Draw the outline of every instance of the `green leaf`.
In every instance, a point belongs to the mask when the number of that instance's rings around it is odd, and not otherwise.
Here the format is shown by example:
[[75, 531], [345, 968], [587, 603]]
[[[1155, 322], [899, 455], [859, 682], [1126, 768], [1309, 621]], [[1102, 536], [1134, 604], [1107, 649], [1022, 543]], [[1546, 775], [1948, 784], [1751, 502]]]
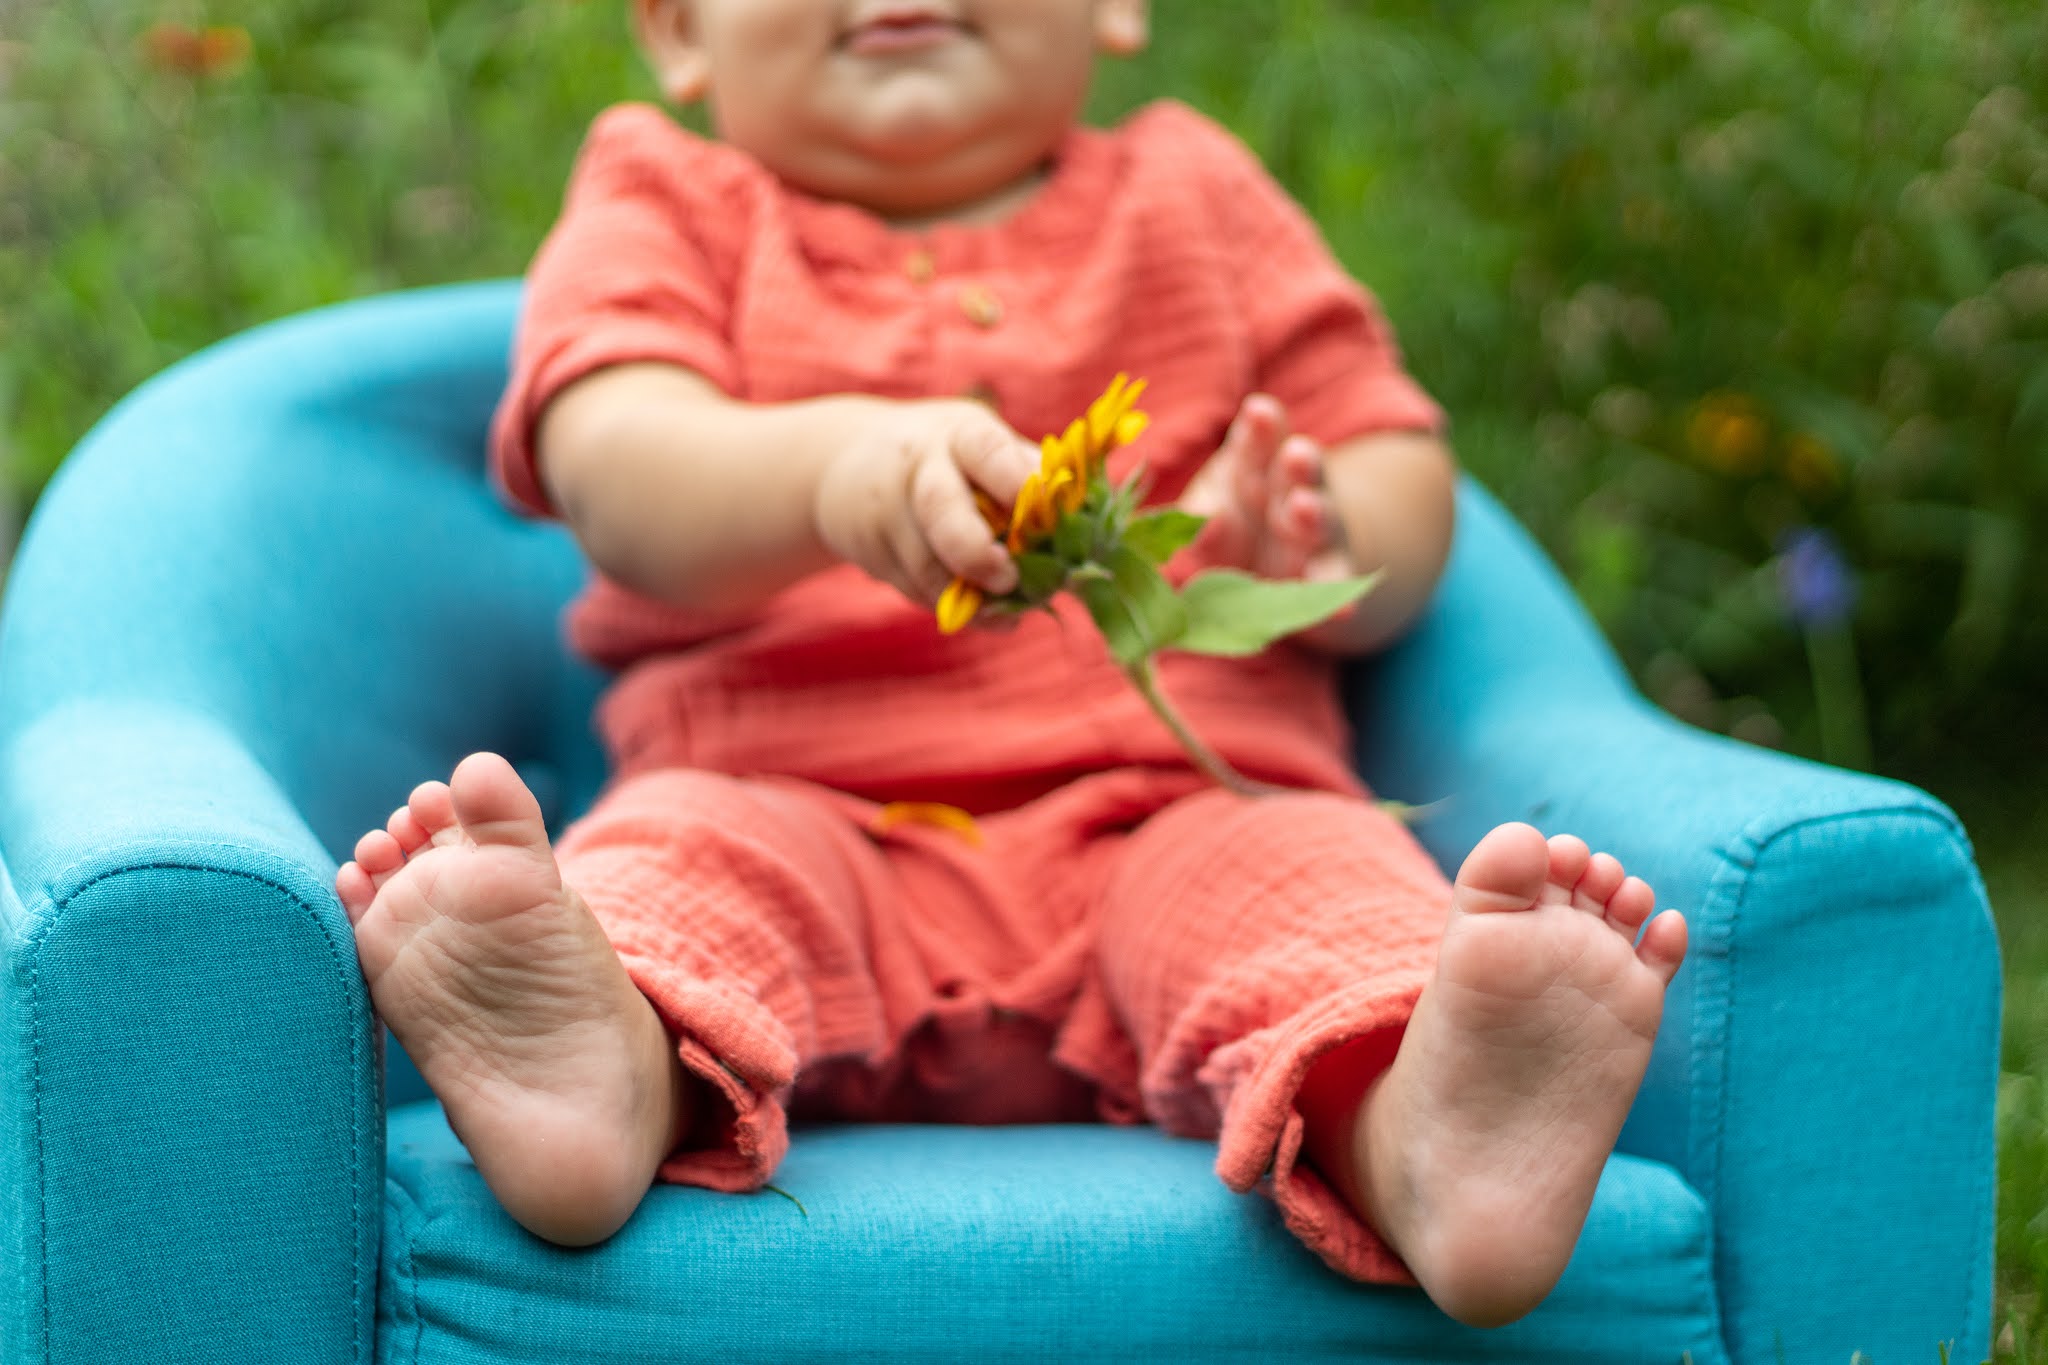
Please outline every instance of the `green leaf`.
[[1171, 645], [1185, 632], [1188, 620], [1187, 611], [1177, 594], [1150, 560], [1128, 546], [1119, 546], [1108, 555], [1107, 563], [1115, 587], [1125, 600], [1142, 637], [1148, 654]]
[[1016, 555], [1013, 560], [1018, 574], [1018, 584], [1012, 594], [1028, 603], [1038, 603], [1054, 595], [1065, 583], [1068, 567], [1061, 559], [1053, 555], [1040, 552], [1027, 552]]
[[1147, 484], [1145, 467], [1142, 463], [1135, 467], [1121, 485], [1114, 487], [1107, 501], [1105, 523], [1108, 534], [1114, 539], [1121, 540], [1124, 530], [1132, 520], [1145, 495]]
[[1123, 537], [1124, 544], [1155, 564], [1164, 564], [1175, 553], [1193, 540], [1206, 523], [1206, 518], [1169, 508], [1136, 517], [1128, 526]]
[[1175, 642], [1185, 627], [1187, 615], [1177, 595], [1150, 562], [1128, 548], [1119, 547], [1108, 556], [1107, 574], [1077, 574], [1071, 586], [1085, 603], [1118, 663], [1128, 667]]
[[1128, 666], [1145, 657], [1143, 637], [1125, 601], [1110, 578], [1082, 577], [1073, 582], [1073, 589], [1087, 607], [1115, 659], [1121, 664]]
[[1325, 582], [1262, 580], [1234, 570], [1211, 570], [1193, 577], [1180, 593], [1187, 612], [1187, 628], [1172, 647], [1188, 652], [1237, 657], [1259, 653], [1274, 641], [1327, 619], [1361, 598], [1377, 584], [1380, 574]]
[[1092, 558], [1094, 535], [1094, 520], [1085, 507], [1081, 512], [1062, 515], [1056, 523], [1053, 538], [1054, 553], [1069, 565], [1076, 565]]

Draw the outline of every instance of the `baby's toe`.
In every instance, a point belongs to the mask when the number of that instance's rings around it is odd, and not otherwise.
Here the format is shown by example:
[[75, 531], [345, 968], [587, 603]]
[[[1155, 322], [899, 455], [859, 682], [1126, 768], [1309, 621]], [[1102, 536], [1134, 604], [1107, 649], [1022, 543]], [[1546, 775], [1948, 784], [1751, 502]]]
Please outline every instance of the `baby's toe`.
[[429, 832], [413, 814], [408, 806], [399, 808], [393, 812], [387, 823], [386, 829], [397, 841], [405, 855], [409, 857], [427, 844], [430, 838]]
[[1619, 860], [1603, 852], [1590, 855], [1586, 868], [1575, 889], [1574, 901], [1579, 908], [1604, 915], [1608, 910], [1610, 901], [1626, 878], [1626, 872]]
[[1668, 985], [1682, 963], [1688, 944], [1688, 927], [1682, 915], [1677, 910], [1665, 910], [1649, 923], [1636, 950], [1638, 958], [1656, 972], [1662, 981]]
[[1462, 864], [1454, 883], [1453, 908], [1461, 913], [1494, 913], [1532, 910], [1543, 894], [1548, 855], [1542, 835], [1529, 825], [1517, 822], [1497, 827], [1480, 840]]
[[405, 861], [405, 853], [399, 842], [387, 829], [376, 829], [363, 835], [354, 849], [354, 861], [369, 878], [373, 886], [381, 886], [383, 880], [400, 867]]
[[460, 837], [454, 810], [451, 791], [447, 783], [439, 780], [420, 783], [408, 797], [406, 811], [431, 840], [438, 845]]
[[1618, 929], [1632, 936], [1655, 909], [1655, 895], [1651, 887], [1640, 878], [1628, 875], [1608, 899], [1606, 909], [1606, 919]]
[[1572, 903], [1574, 889], [1587, 869], [1591, 851], [1582, 839], [1567, 833], [1549, 837], [1547, 844], [1549, 861], [1542, 901], [1552, 904]]
[[343, 864], [337, 874], [335, 889], [351, 924], [358, 922], [370, 907], [375, 895], [375, 889], [368, 874], [353, 860]]

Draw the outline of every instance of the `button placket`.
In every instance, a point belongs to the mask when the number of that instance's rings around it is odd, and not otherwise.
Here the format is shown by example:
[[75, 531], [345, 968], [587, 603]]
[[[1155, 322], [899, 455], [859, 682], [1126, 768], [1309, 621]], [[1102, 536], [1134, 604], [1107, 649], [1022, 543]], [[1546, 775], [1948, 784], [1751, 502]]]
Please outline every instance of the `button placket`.
[[963, 315], [974, 325], [985, 330], [994, 328], [1003, 320], [1004, 312], [1001, 300], [988, 286], [981, 284], [970, 284], [961, 291], [958, 302]]

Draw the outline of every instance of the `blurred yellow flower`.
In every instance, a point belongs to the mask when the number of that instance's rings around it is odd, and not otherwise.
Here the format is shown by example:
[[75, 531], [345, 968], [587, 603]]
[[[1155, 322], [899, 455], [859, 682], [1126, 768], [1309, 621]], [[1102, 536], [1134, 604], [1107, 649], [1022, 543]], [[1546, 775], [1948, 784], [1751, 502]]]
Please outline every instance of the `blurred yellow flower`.
[[[1119, 372], [1102, 395], [1062, 433], [1042, 438], [1040, 469], [1027, 477], [1006, 519], [994, 501], [978, 490], [975, 495], [977, 507], [992, 533], [1000, 537], [1013, 556], [1050, 537], [1062, 516], [1077, 513], [1085, 504], [1094, 480], [1102, 471], [1111, 452], [1136, 440], [1149, 426], [1149, 416], [1134, 406], [1147, 385]], [[935, 611], [941, 633], [954, 634], [971, 622], [985, 599], [980, 589], [956, 577], [942, 594]]]
[[1687, 423], [1687, 437], [1694, 454], [1706, 465], [1724, 474], [1745, 478], [1762, 472], [1768, 447], [1768, 429], [1759, 405], [1745, 395], [1721, 392], [1706, 396], [1696, 406]]

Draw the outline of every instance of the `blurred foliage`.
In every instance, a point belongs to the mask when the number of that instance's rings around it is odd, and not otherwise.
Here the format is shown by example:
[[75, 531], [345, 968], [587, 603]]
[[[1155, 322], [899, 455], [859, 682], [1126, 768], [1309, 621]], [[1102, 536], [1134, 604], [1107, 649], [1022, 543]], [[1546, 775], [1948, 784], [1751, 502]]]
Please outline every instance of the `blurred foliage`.
[[[1290, 0], [1245, 7], [1158, 0], [1153, 50], [1104, 70], [1093, 113], [1108, 119], [1159, 93], [1184, 97], [1239, 129], [1325, 226], [1338, 253], [1388, 304], [1413, 367], [1453, 412], [1460, 455], [1547, 543], [1656, 701], [1695, 723], [1853, 763], [1911, 767], [1973, 735], [2006, 749], [2048, 686], [2048, 627], [2032, 605], [2048, 531], [2048, 10], [2034, 0], [1833, 0], [1697, 4]], [[0, 0], [0, 458], [17, 499], [29, 499], [96, 414], [128, 387], [188, 351], [267, 316], [401, 285], [518, 272], [546, 227], [583, 126], [608, 101], [651, 94], [612, 0], [507, 5], [494, 0]]]

